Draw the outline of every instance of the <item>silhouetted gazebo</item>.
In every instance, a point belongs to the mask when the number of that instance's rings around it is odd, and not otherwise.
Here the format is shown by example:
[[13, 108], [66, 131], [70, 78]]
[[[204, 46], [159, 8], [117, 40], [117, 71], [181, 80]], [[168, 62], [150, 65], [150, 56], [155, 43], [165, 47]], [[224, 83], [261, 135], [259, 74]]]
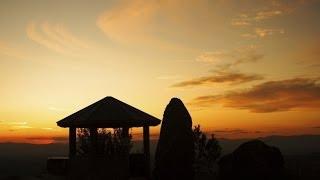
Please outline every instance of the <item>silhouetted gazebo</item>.
[[125, 103], [112, 97], [109, 96], [102, 99], [67, 117], [57, 122], [57, 125], [61, 127], [69, 127], [69, 158], [71, 159], [76, 156], [76, 128], [90, 128], [90, 137], [92, 149], [95, 149], [97, 138], [97, 128], [122, 128], [124, 133], [127, 134], [130, 127], [143, 127], [143, 142], [145, 161], [146, 172], [146, 176], [150, 176], [150, 157], [149, 126], [155, 126], [160, 124], [160, 120], [157, 118], [148, 114]]

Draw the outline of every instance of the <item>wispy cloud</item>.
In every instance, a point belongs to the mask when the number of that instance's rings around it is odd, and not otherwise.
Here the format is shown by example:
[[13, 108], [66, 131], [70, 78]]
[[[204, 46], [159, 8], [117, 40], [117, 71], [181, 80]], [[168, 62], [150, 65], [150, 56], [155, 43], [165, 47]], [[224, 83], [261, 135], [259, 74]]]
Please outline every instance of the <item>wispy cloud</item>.
[[283, 34], [286, 32], [282, 29], [268, 29], [256, 28], [255, 33], [260, 37], [264, 37], [272, 35], [276, 33]]
[[255, 62], [263, 58], [264, 54], [258, 53], [256, 46], [250, 45], [252, 46], [247, 46], [239, 48], [234, 49], [229, 51], [220, 51], [206, 52], [200, 55], [195, 60], [199, 62], [207, 63], [213, 66], [215, 68], [211, 72], [212, 74], [205, 76], [198, 77], [176, 83], [170, 87], [191, 87], [203, 85], [211, 85], [219, 83], [237, 84], [249, 82], [251, 81], [262, 80], [263, 76], [257, 74], [253, 74], [241, 73], [234, 70], [237, 66], [243, 63]]
[[284, 12], [284, 10], [280, 10], [282, 9], [278, 10], [270, 10], [257, 12], [254, 18], [255, 21], [259, 21], [268, 19], [278, 16], [282, 15]]
[[38, 136], [34, 136], [33, 137], [29, 137], [25, 138], [28, 140], [35, 141], [43, 142], [52, 143], [66, 143], [68, 142], [68, 138], [66, 137], [54, 137]]
[[312, 1], [296, 0], [289, 1], [281, 0], [275, 1], [262, 1], [262, 3], [256, 3], [261, 5], [256, 6], [252, 6], [252, 8], [247, 9], [243, 12], [242, 12], [231, 19], [231, 25], [237, 27], [246, 27], [250, 26], [251, 30], [247, 33], [243, 33], [241, 36], [248, 39], [255, 39], [259, 38], [259, 39], [278, 34], [279, 35], [285, 34], [285, 29], [277, 27], [271, 27], [266, 26], [265, 21], [270, 21], [277, 18], [282, 16], [287, 15], [294, 11], [299, 7], [306, 3]]
[[243, 37], [250, 39], [259, 38], [263, 38], [274, 35], [279, 34], [277, 35], [281, 34], [285, 34], [285, 33], [284, 29], [272, 29], [256, 28], [253, 33], [250, 33], [242, 34], [242, 38]]
[[231, 129], [227, 128], [225, 129], [217, 130], [213, 130], [214, 133], [222, 133], [237, 134], [245, 134], [249, 133], [249, 131], [241, 129]]
[[223, 68], [227, 69], [233, 67], [242, 63], [255, 62], [263, 58], [264, 56], [263, 54], [259, 53], [256, 46], [252, 45], [248, 46], [246, 46], [238, 48], [228, 51], [224, 50], [208, 52], [201, 54], [196, 58], [196, 61], [201, 62], [213, 64], [220, 69]]
[[27, 125], [28, 123], [24, 121], [0, 121], [0, 123], [7, 125]]
[[291, 79], [275, 81], [268, 81], [254, 86], [250, 89], [238, 92], [231, 92], [224, 95], [215, 95], [203, 96], [195, 98], [191, 103], [192, 105], [197, 106], [210, 106], [214, 104], [221, 104], [226, 107], [229, 107], [239, 109], [246, 109], [252, 112], [260, 113], [264, 113], [282, 111], [287, 111], [297, 109], [320, 109], [320, 86], [318, 82], [319, 79], [295, 78], [296, 79]]
[[258, 22], [273, 18], [284, 14], [284, 11], [282, 10], [267, 10], [263, 11], [259, 11], [252, 14], [247, 13], [243, 13], [239, 15], [231, 20], [231, 24], [234, 26], [248, 26], [253, 25]]
[[39, 23], [40, 22], [31, 21], [27, 26], [26, 32], [29, 39], [53, 51], [67, 55], [74, 56], [78, 56], [91, 47], [83, 40], [77, 37], [72, 33], [64, 26], [60, 24], [51, 24], [47, 22], [43, 22]]
[[30, 125], [29, 124], [28, 122], [24, 121], [0, 121], [0, 125], [4, 127], [9, 129], [9, 131], [13, 131], [25, 129], [33, 129], [49, 131], [60, 131], [60, 130], [55, 128], [49, 127], [34, 127]]
[[252, 21], [247, 14], [242, 14], [238, 15], [238, 17], [234, 18], [231, 20], [231, 24], [234, 26], [247, 26], [251, 25], [251, 21]]
[[[98, 27], [111, 39], [117, 41], [123, 42], [143, 40], [145, 38], [141, 38], [144, 34], [146, 39], [154, 38], [150, 32], [148, 34], [148, 29], [143, 29], [147, 27], [146, 26], [152, 19], [155, 15], [157, 10], [157, 4], [153, 1], [149, 1], [145, 2], [141, 0], [135, 1], [123, 1], [119, 2], [113, 7], [104, 12], [98, 17], [97, 22]], [[128, 26], [130, 28], [128, 31]]]
[[312, 1], [296, 0], [292, 0], [288, 1], [284, 0], [278, 0], [274, 1], [262, 1], [262, 3], [256, 3], [261, 5], [251, 6], [252, 8], [248, 9], [236, 16], [237, 17], [232, 18], [231, 23], [233, 26], [246, 26], [257, 25], [257, 24], [267, 20], [273, 19], [281, 16], [289, 14], [295, 10], [302, 5], [306, 3]]
[[225, 128], [223, 129], [219, 129], [213, 130], [207, 133], [220, 134], [225, 134], [223, 135], [230, 134], [234, 134], [232, 135], [239, 134], [260, 134], [264, 132], [262, 131], [257, 130], [255, 131], [243, 129], [235, 129], [229, 128]]
[[[133, 1], [129, 0], [121, 0], [114, 4], [114, 6], [101, 13], [97, 19], [96, 24], [104, 33], [109, 39], [115, 42], [128, 45], [147, 45], [147, 47], [151, 47], [175, 49], [186, 49], [190, 50], [190, 48], [183, 45], [183, 43], [172, 41], [171, 36], [176, 37], [177, 35], [176, 31], [179, 31], [179, 35], [184, 34], [197, 33], [199, 32], [199, 26], [190, 26], [190, 23], [195, 21], [200, 22], [207, 17], [208, 0], [186, 1], [181, 0], [167, 1], [143, 0], [137, 0]], [[170, 27], [175, 27], [174, 32]]]
[[14, 131], [26, 129], [32, 129], [33, 127], [26, 124], [27, 125], [12, 125], [8, 127], [10, 128], [9, 131]]
[[39, 129], [41, 129], [42, 130], [55, 132], [53, 131], [60, 131], [60, 129], [49, 127], [44, 127]]
[[16, 126], [12, 126], [10, 127], [14, 130], [21, 129], [29, 129], [34, 127], [27, 125], [17, 125]]
[[229, 57], [233, 55], [231, 55], [225, 51], [215, 51], [211, 52], [206, 52], [200, 55], [196, 58], [196, 61], [200, 62], [211, 63], [218, 63], [222, 61], [222, 59], [229, 58], [231, 58]]
[[24, 129], [29, 129], [34, 128], [27, 123], [29, 122], [23, 121], [1, 121], [1, 123], [0, 121], [1, 125], [7, 128], [9, 128], [9, 131], [14, 131]]
[[263, 77], [259, 75], [251, 74], [253, 75], [240, 73], [230, 72], [218, 72], [214, 74], [213, 75], [201, 77], [176, 83], [177, 84], [172, 85], [172, 87], [190, 87], [202, 85], [211, 85], [219, 83], [230, 83], [235, 84], [244, 83], [252, 81], [259, 80], [263, 79]]

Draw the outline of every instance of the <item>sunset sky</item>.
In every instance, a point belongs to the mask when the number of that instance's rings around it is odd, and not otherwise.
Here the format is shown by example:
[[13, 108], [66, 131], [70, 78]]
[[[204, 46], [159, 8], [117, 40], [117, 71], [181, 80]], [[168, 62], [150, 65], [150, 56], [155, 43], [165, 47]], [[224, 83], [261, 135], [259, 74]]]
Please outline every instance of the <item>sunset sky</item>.
[[[215, 133], [218, 137], [235, 138], [275, 135], [320, 134], [320, 1], [314, 0], [150, 0], [121, 0], [117, 1], [93, 0], [70, 0], [66, 1], [32, 0], [0, 0], [0, 95], [0, 142], [8, 141], [17, 142], [37, 142], [41, 140], [52, 142], [67, 136], [67, 130], [56, 126], [56, 122], [76, 111], [107, 96], [112, 96], [161, 119], [165, 107], [172, 97], [179, 97], [186, 105], [193, 119], [194, 124], [200, 124], [207, 133]], [[160, 126], [157, 126], [151, 133], [158, 134]], [[140, 129], [132, 132], [139, 133]]]

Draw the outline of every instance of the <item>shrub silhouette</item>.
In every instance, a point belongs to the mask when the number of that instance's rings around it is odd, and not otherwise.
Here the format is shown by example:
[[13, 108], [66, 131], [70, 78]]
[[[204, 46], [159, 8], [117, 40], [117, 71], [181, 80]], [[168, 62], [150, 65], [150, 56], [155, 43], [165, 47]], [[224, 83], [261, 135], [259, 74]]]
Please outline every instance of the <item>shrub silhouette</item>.
[[206, 174], [213, 175], [214, 173], [214, 165], [216, 164], [216, 160], [220, 157], [222, 148], [221, 147], [218, 141], [214, 136], [212, 133], [211, 138], [208, 139], [206, 135], [201, 131], [200, 126], [201, 125], [196, 125], [193, 130], [195, 146], [195, 162], [194, 166], [195, 170], [196, 173], [203, 172], [203, 170]]
[[[113, 131], [108, 130], [105, 128], [98, 128], [97, 145], [97, 155], [102, 156], [111, 156], [128, 154], [129, 153], [132, 146], [132, 141], [131, 143], [132, 135], [130, 134], [127, 136], [123, 136], [123, 130], [120, 128], [114, 128]], [[77, 154], [84, 157], [88, 156], [90, 151], [90, 132], [88, 128], [78, 128], [77, 131]]]
[[221, 147], [218, 141], [215, 137], [214, 134], [212, 134], [210, 139], [207, 138], [206, 134], [203, 133], [200, 128], [200, 125], [196, 125], [193, 130], [195, 142], [195, 158], [198, 159], [205, 159], [208, 163], [209, 166], [213, 163], [220, 157], [222, 148]]

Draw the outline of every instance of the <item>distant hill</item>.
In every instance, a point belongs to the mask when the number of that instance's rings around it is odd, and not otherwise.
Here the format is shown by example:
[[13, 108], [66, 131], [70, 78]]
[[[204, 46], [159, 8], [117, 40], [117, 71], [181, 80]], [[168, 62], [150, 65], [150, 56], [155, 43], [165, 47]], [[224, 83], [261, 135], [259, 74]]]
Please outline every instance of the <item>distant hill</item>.
[[[278, 147], [284, 155], [297, 155], [306, 154], [319, 153], [320, 151], [320, 135], [304, 135], [288, 136], [284, 136], [276, 135], [274, 136], [270, 136], [258, 138], [259, 139], [270, 145]], [[235, 140], [227, 139], [219, 139], [219, 141], [223, 149], [223, 154], [229, 153], [231, 152], [242, 143], [247, 141], [251, 139], [233, 139]]]
[[68, 144], [47, 144], [43, 145], [35, 144], [13, 143], [0, 143], [0, 178], [16, 175], [21, 176], [29, 176], [38, 175], [45, 171], [46, 167], [46, 161], [47, 157], [52, 156], [59, 156], [66, 155], [68, 150]]
[[[42, 145], [34, 144], [12, 143], [0, 143], [0, 179], [4, 177], [15, 175], [22, 176], [29, 176], [38, 175], [46, 171], [46, 158], [52, 156], [66, 156], [68, 153], [68, 144], [46, 144]], [[292, 155], [299, 155], [299, 157], [306, 155], [315, 154], [320, 155], [320, 135], [298, 135], [296, 136], [271, 136], [260, 138], [258, 138], [270, 145], [278, 147], [285, 156], [292, 157]], [[231, 152], [242, 143], [250, 139], [219, 139], [224, 154]], [[142, 152], [142, 141], [135, 141], [134, 143], [133, 152]], [[156, 148], [157, 140], [151, 140], [150, 145], [151, 155], [151, 159], [153, 159], [155, 150]]]

